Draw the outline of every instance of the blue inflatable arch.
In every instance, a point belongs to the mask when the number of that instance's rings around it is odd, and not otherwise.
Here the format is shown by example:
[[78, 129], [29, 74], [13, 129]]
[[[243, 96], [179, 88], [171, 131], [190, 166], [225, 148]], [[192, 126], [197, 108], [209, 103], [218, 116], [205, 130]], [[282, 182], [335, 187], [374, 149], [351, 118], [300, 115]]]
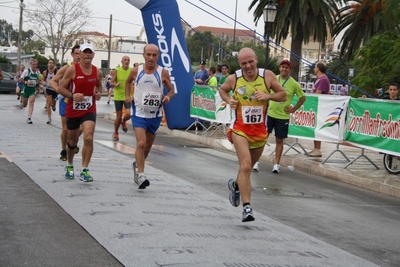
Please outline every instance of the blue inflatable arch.
[[168, 128], [173, 129], [181, 129], [186, 128], [191, 125], [194, 119], [190, 117], [190, 98], [191, 90], [194, 84], [190, 59], [188, 53], [183, 31], [181, 23], [179, 9], [176, 0], [125, 0], [129, 3], [141, 10], [144, 25], [149, 44], [150, 43], [156, 44], [160, 50], [160, 55], [158, 64], [168, 70], [171, 77], [171, 81], [174, 87], [176, 95], [172, 102], [164, 107]]

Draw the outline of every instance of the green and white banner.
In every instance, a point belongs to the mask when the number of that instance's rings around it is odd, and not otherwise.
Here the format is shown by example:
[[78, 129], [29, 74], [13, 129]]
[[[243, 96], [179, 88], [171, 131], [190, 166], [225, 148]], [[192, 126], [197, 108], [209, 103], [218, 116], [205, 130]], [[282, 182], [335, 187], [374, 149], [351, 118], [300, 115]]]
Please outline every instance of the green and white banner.
[[[302, 106], [294, 113], [290, 114], [289, 127], [289, 136], [292, 137], [324, 141], [335, 142], [339, 142], [343, 141], [344, 134], [346, 113], [350, 97], [346, 96], [320, 95], [310, 94], [306, 94], [306, 100]], [[292, 107], [296, 104], [298, 100], [297, 96], [295, 96], [292, 102]]]
[[229, 106], [226, 102], [222, 100], [217, 90], [212, 89], [210, 86], [196, 85], [192, 88], [191, 94], [190, 105], [190, 116], [196, 118], [214, 122], [223, 123], [230, 123], [230, 118], [231, 110]]
[[351, 99], [350, 103], [346, 125], [345, 139], [349, 142], [361, 147], [377, 151], [400, 156], [400, 106], [400, 101], [373, 99]]

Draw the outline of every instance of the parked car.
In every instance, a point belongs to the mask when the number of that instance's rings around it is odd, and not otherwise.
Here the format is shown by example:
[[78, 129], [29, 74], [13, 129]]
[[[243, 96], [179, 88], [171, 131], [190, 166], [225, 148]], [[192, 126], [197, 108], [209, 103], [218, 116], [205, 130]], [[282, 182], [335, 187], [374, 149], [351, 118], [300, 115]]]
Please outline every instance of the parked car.
[[3, 80], [0, 81], [0, 92], [8, 94], [11, 92], [15, 92], [16, 88], [16, 81], [14, 80], [14, 76], [7, 72], [4, 72], [3, 70]]

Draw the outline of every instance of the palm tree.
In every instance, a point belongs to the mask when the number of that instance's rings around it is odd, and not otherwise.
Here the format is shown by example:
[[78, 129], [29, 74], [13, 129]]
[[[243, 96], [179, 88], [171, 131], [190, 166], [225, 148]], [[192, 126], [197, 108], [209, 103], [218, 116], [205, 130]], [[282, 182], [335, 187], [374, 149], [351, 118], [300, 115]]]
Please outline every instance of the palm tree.
[[351, 60], [355, 51], [363, 45], [375, 35], [390, 30], [398, 29], [399, 4], [398, 0], [348, 0], [346, 5], [339, 10], [340, 14], [340, 19], [334, 27], [333, 30], [333, 35], [338, 36], [343, 30], [344, 33], [340, 43], [340, 55], [347, 61]]
[[[292, 66], [291, 76], [298, 80], [299, 66], [299, 56], [301, 56], [303, 42], [308, 43], [311, 37], [316, 41], [320, 42], [323, 48], [331, 28], [332, 30], [339, 9], [338, 4], [344, 2], [341, 0], [277, 0], [277, 16], [272, 31], [271, 37], [275, 37], [278, 44], [282, 39], [286, 39], [290, 32], [292, 37], [291, 50], [292, 54], [290, 59]], [[257, 23], [262, 16], [264, 7], [268, 4], [269, 0], [253, 0], [249, 7], [249, 12], [255, 5], [254, 16], [254, 21]]]

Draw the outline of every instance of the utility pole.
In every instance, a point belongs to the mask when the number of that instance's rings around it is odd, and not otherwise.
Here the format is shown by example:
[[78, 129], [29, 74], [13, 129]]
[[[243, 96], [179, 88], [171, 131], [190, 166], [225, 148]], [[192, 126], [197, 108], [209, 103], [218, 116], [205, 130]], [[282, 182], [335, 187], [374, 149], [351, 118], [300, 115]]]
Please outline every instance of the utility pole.
[[112, 14], [110, 14], [110, 21], [109, 32], [108, 49], [108, 53], [107, 68], [109, 71], [110, 67], [110, 62], [111, 46], [111, 42], [112, 26]]
[[234, 51], [235, 48], [235, 44], [236, 30], [237, 12], [237, 6], [238, 0], [236, 0], [235, 13], [234, 29], [233, 39], [232, 48], [232, 56]]
[[24, 3], [23, 5], [23, 0], [20, 0], [20, 9], [19, 26], [18, 44], [17, 57], [17, 62], [18, 66], [17, 67], [17, 72], [21, 65], [21, 48], [22, 36], [22, 32], [23, 14], [23, 10], [25, 7]]

